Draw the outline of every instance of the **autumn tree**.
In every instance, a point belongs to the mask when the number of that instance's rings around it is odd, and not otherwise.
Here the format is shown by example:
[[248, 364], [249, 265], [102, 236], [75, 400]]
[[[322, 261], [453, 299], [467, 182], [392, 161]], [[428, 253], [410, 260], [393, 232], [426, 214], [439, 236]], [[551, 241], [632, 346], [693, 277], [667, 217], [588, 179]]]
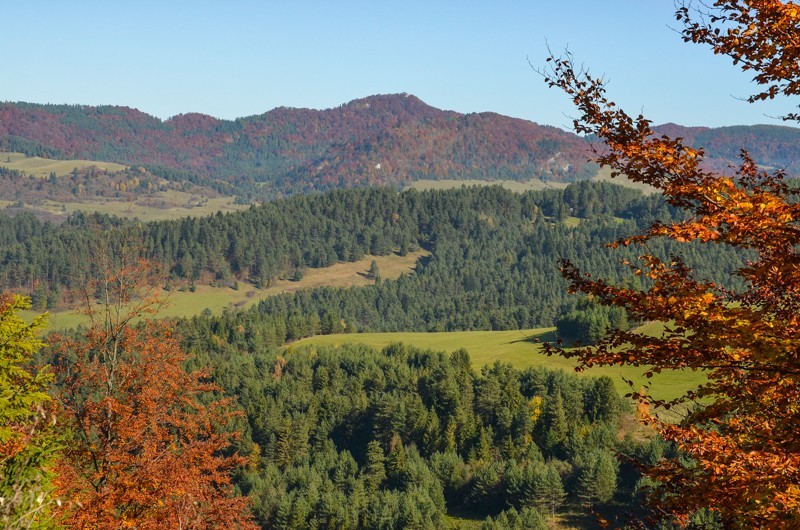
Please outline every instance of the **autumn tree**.
[[86, 292], [92, 324], [83, 335], [62, 337], [53, 341], [59, 356], [59, 401], [64, 422], [72, 433], [59, 466], [58, 485], [66, 500], [59, 514], [71, 528], [134, 528], [145, 529], [178, 528], [186, 529], [253, 528], [246, 499], [235, 495], [229, 478], [232, 471], [246, 461], [229, 450], [238, 434], [228, 431], [226, 423], [237, 414], [230, 399], [220, 397], [220, 390], [204, 371], [187, 372], [183, 366], [187, 358], [170, 322], [143, 320], [153, 308], [158, 282], [151, 265], [133, 255], [120, 257], [102, 253], [98, 257], [101, 275]]
[[[633, 273], [647, 279], [646, 287], [639, 289], [615, 286], [585, 274], [565, 260], [561, 268], [573, 291], [585, 293], [601, 304], [625, 308], [634, 321], [661, 321], [665, 331], [656, 337], [633, 330], [611, 332], [597, 346], [565, 351], [551, 346], [548, 351], [579, 359], [581, 367], [622, 364], [646, 367], [648, 376], [668, 369], [704, 370], [708, 381], [672, 402], [657, 401], [643, 394], [638, 398], [650, 405], [647, 421], [680, 451], [676, 459], [663, 459], [645, 471], [659, 485], [649, 497], [656, 512], [686, 523], [693, 512], [709, 507], [730, 528], [800, 528], [800, 281], [800, 207], [782, 172], [764, 173], [746, 151], [741, 151], [741, 164], [724, 175], [705, 169], [703, 149], [687, 145], [682, 139], [656, 135], [644, 116], [630, 117], [607, 98], [603, 80], [576, 66], [570, 53], [549, 59], [552, 68], [544, 73], [548, 83], [567, 92], [580, 114], [573, 124], [578, 132], [597, 135], [606, 145], [596, 149], [597, 162], [634, 181], [648, 184], [660, 190], [668, 203], [688, 212], [684, 221], [653, 225], [645, 234], [620, 241], [613, 245], [643, 245], [654, 238], [723, 245], [747, 251], [753, 258], [735, 273], [745, 282], [745, 288], [735, 291], [697, 277], [678, 256], [665, 261], [647, 254], [630, 266]], [[749, 101], [800, 94], [800, 5], [776, 0], [718, 0], [702, 13], [679, 4], [676, 17], [684, 24], [684, 40], [711, 45], [715, 53], [730, 55], [762, 88]], [[685, 412], [678, 423], [661, 420], [656, 412], [678, 406]]]
[[19, 311], [30, 308], [30, 300], [21, 296], [4, 294], [0, 296], [0, 518], [3, 528], [46, 528], [52, 523], [49, 514], [53, 501], [51, 480], [53, 461], [59, 447], [47, 392], [52, 376], [47, 369], [30, 370], [31, 356], [43, 345], [37, 336], [43, 324], [44, 316], [37, 317], [29, 324], [19, 317]]

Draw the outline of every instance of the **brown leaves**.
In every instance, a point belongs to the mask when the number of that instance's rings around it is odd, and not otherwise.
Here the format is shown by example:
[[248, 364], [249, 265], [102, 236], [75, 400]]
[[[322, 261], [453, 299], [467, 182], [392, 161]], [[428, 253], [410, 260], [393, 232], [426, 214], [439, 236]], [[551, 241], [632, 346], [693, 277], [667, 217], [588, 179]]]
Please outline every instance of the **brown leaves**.
[[[753, 81], [764, 88], [747, 99], [751, 102], [774, 98], [781, 94], [788, 96], [800, 94], [800, 7], [796, 3], [777, 0], [718, 0], [704, 12], [693, 9], [687, 5], [680, 6], [675, 17], [684, 24], [683, 41], [708, 44], [716, 54], [727, 55], [745, 71], [755, 71]], [[797, 119], [797, 114], [791, 114], [784, 119]]]
[[[575, 125], [579, 132], [596, 134], [608, 147], [595, 159], [615, 172], [660, 189], [669, 203], [688, 210], [690, 217], [672, 225], [654, 224], [647, 233], [620, 241], [611, 246], [643, 244], [655, 237], [667, 237], [679, 242], [700, 241], [750, 250], [755, 258], [736, 273], [748, 284], [743, 292], [734, 293], [694, 278], [691, 270], [676, 257], [665, 263], [648, 254], [630, 266], [633, 274], [648, 278], [648, 287], [640, 291], [614, 286], [584, 274], [568, 262], [562, 262], [562, 273], [570, 283], [570, 292], [583, 292], [603, 304], [624, 307], [634, 320], [664, 322], [664, 333], [653, 337], [634, 331], [612, 333], [596, 346], [567, 351], [548, 345], [545, 351], [579, 359], [581, 366], [624, 364], [647, 366], [650, 373], [677, 368], [703, 369], [709, 381], [669, 404], [638, 394], [642, 417], [667, 440], [674, 442], [693, 464], [677, 459], [663, 461], [646, 472], [661, 485], [650, 498], [657, 510], [685, 522], [691, 513], [705, 506], [719, 512], [728, 526], [747, 528], [800, 528], [800, 366], [800, 209], [779, 171], [771, 175], [759, 169], [746, 151], [741, 153], [741, 165], [729, 175], [712, 174], [700, 166], [704, 152], [685, 146], [680, 138], [656, 137], [644, 117], [631, 118], [606, 98], [603, 81], [574, 66], [572, 55], [551, 58], [552, 69], [545, 80], [569, 94], [581, 114]], [[750, 100], [800, 93], [800, 9], [796, 4], [764, 0], [719, 0], [703, 23], [696, 23], [687, 7], [678, 8], [678, 19], [686, 22], [685, 39], [709, 44], [756, 72], [756, 81], [767, 88]], [[664, 423], [653, 411], [677, 406], [688, 411], [679, 424]]]
[[[238, 415], [230, 398], [219, 398], [220, 388], [209, 382], [205, 371], [187, 372], [183, 367], [187, 359], [169, 321], [146, 321], [134, 327], [130, 320], [145, 313], [152, 301], [143, 292], [150, 290], [150, 273], [135, 268], [147, 266], [141, 263], [106, 276], [110, 303], [119, 305], [99, 311], [103, 317], [81, 337], [62, 337], [53, 341], [61, 354], [59, 403], [63, 422], [73, 433], [58, 467], [58, 484], [64, 498], [71, 500], [61, 506], [61, 516], [71, 528], [132, 528], [149, 529], [172, 528], [253, 528], [245, 498], [234, 496], [230, 480], [231, 470], [246, 463], [245, 458], [230, 454], [229, 448], [238, 436], [227, 423]], [[131, 311], [127, 302], [136, 304]]]
[[207, 382], [204, 372], [188, 373], [181, 367], [186, 358], [168, 324], [151, 322], [142, 327], [124, 330], [118, 345], [120, 355], [113, 386], [109, 385], [110, 372], [93, 350], [105, 344], [102, 335], [76, 341], [65, 340], [60, 347], [77, 355], [77, 362], [64, 381], [64, 390], [60, 397], [65, 422], [76, 432], [59, 467], [59, 486], [71, 503], [63, 505], [64, 515], [74, 528], [134, 526], [140, 528], [183, 528], [250, 527], [245, 499], [232, 496], [229, 474], [233, 468], [244, 464], [244, 459], [224, 454], [236, 435], [226, 431], [225, 420], [236, 415], [230, 399], [218, 399], [206, 404], [210, 395], [220, 390]]

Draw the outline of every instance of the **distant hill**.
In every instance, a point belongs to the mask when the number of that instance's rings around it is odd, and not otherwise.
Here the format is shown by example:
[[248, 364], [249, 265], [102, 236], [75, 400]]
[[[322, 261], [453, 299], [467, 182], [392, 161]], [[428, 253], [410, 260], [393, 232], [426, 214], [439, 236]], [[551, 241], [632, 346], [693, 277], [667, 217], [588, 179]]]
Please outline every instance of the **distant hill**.
[[692, 146], [704, 148], [716, 169], [724, 169], [729, 163], [738, 164], [740, 149], [744, 147], [759, 165], [773, 169], [782, 169], [794, 176], [800, 175], [800, 128], [774, 125], [730, 126], [717, 128], [697, 127], [686, 127], [669, 123], [654, 128], [658, 132], [673, 137], [682, 137]]
[[[55, 105], [0, 103], [0, 150], [52, 158], [86, 159], [144, 166], [165, 179], [198, 181], [223, 180], [240, 192], [262, 196], [374, 184], [401, 186], [420, 179], [530, 180], [534, 178], [562, 182], [585, 179], [595, 174], [596, 166], [586, 162], [590, 147], [586, 140], [560, 129], [492, 113], [464, 114], [437, 109], [408, 94], [370, 96], [327, 110], [278, 108], [260, 115], [225, 121], [201, 114], [181, 114], [165, 121], [128, 107]], [[659, 129], [706, 146], [716, 168], [735, 160], [738, 147], [746, 144], [760, 164], [800, 173], [800, 129], [775, 126], [729, 127], [719, 129], [687, 128], [669, 124]]]

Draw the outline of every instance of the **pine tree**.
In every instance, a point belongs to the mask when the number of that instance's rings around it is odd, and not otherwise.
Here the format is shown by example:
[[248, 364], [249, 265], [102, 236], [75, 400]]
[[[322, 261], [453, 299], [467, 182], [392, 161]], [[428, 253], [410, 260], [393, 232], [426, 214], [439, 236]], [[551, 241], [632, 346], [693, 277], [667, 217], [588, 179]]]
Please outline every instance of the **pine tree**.
[[380, 283], [381, 275], [379, 267], [376, 260], [372, 260], [370, 266], [368, 273], [368, 277], [376, 281], [376, 283]]
[[392, 438], [390, 445], [390, 450], [387, 465], [389, 479], [393, 486], [398, 487], [403, 485], [405, 481], [406, 459], [406, 450], [399, 435], [395, 433]]
[[293, 459], [294, 444], [292, 428], [292, 421], [289, 417], [282, 419], [280, 429], [277, 434], [277, 438], [273, 452], [273, 461], [281, 468], [287, 467]]
[[386, 478], [386, 460], [383, 449], [378, 441], [372, 441], [368, 444], [367, 453], [367, 461], [364, 473], [364, 483], [370, 493], [374, 492], [378, 490]]
[[545, 513], [548, 512], [554, 517], [556, 512], [563, 503], [566, 498], [566, 494], [563, 484], [562, 479], [555, 466], [548, 464], [544, 467], [542, 479], [539, 487], [540, 491], [541, 504], [540, 505]]
[[544, 446], [546, 450], [552, 453], [558, 450], [567, 439], [568, 430], [568, 426], [566, 414], [564, 410], [563, 400], [559, 391], [547, 399], [541, 419], [544, 431]]
[[590, 506], [600, 503], [609, 502], [616, 491], [618, 464], [614, 457], [604, 451], [593, 451], [584, 455], [581, 462], [578, 481], [579, 485], [578, 495], [584, 504]]

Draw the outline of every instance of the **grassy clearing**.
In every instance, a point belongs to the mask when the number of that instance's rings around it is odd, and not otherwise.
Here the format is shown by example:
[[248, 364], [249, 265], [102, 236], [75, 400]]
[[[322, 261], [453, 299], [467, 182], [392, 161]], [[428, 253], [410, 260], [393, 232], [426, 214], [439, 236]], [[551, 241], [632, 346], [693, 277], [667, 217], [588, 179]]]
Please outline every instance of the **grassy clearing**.
[[461, 186], [487, 186], [498, 185], [515, 192], [521, 193], [527, 191], [533, 191], [545, 189], [562, 189], [566, 187], [567, 183], [551, 182], [546, 182], [538, 179], [534, 179], [524, 182], [508, 180], [500, 180], [490, 181], [470, 179], [471, 180], [419, 180], [412, 183], [406, 187], [406, 189], [427, 190], [444, 190], [463, 187]]
[[[535, 191], [545, 189], [564, 189], [569, 183], [544, 181], [536, 179], [523, 182], [507, 180], [484, 181], [485, 180], [418, 180], [408, 185], [405, 189], [430, 190], [444, 190], [468, 186], [483, 186], [498, 185], [515, 192]], [[651, 186], [631, 181], [624, 176], [611, 177], [611, 169], [603, 166], [591, 180], [601, 182], [608, 182], [636, 189], [645, 194], [658, 193], [656, 189]]]
[[[279, 280], [267, 289], [257, 289], [251, 284], [240, 282], [238, 289], [197, 285], [195, 292], [174, 290], [160, 292], [158, 296], [167, 300], [167, 304], [159, 311], [158, 316], [163, 318], [192, 316], [199, 314], [206, 308], [217, 314], [221, 313], [224, 309], [236, 310], [246, 308], [267, 297], [303, 289], [325, 286], [348, 287], [369, 285], [375, 283], [367, 275], [373, 258], [377, 263], [383, 279], [395, 279], [404, 274], [412, 273], [420, 257], [427, 255], [426, 251], [418, 251], [402, 256], [393, 254], [385, 256], [366, 256], [357, 262], [338, 263], [330, 267], [319, 269], [308, 269], [304, 277], [299, 281]], [[75, 310], [51, 312], [48, 329], [67, 329], [88, 324], [90, 319]], [[30, 317], [37, 313], [29, 312]]]
[[483, 523], [484, 519], [471, 519], [457, 515], [447, 514], [445, 517], [445, 521], [448, 529], [455, 530], [479, 530]]
[[428, 252], [420, 250], [403, 256], [392, 254], [385, 256], [366, 256], [361, 260], [355, 262], [337, 263], [330, 267], [315, 269], [308, 269], [302, 280], [297, 282], [285, 280], [279, 280], [270, 288], [262, 290], [264, 297], [287, 292], [292, 292], [302, 289], [326, 286], [347, 287], [356, 287], [374, 284], [374, 280], [368, 278], [368, 273], [372, 260], [376, 260], [382, 279], [396, 279], [401, 275], [413, 272], [417, 262], [421, 257], [429, 255]]
[[[60, 202], [47, 200], [35, 205], [26, 204], [25, 208], [57, 216], [65, 216], [75, 211], [94, 212], [144, 221], [170, 220], [186, 217], [195, 217], [208, 216], [220, 211], [224, 213], [244, 209], [249, 206], [234, 204], [234, 197], [227, 197], [207, 198], [191, 193], [175, 191], [157, 192], [158, 193], [133, 201], [103, 199], [87, 202]], [[10, 204], [10, 201], [0, 201], [0, 207]], [[151, 204], [160, 204], [155, 207]]]
[[126, 166], [114, 163], [85, 160], [54, 160], [37, 157], [30, 157], [22, 153], [4, 152], [0, 152], [0, 165], [13, 170], [23, 171], [27, 174], [43, 178], [48, 177], [52, 171], [58, 176], [68, 175], [76, 168], [81, 169], [93, 166], [111, 172], [120, 171], [126, 169]]
[[[505, 331], [483, 331], [428, 333], [368, 333], [319, 336], [301, 340], [289, 347], [305, 344], [326, 345], [338, 345], [346, 343], [360, 343], [380, 349], [394, 342], [402, 342], [420, 348], [450, 352], [463, 348], [467, 350], [476, 369], [496, 361], [508, 362], [518, 369], [540, 366], [555, 369], [574, 370], [576, 362], [559, 357], [549, 357], [541, 353], [541, 347], [535, 340], [542, 342], [555, 340], [554, 328]], [[672, 399], [682, 395], [684, 391], [702, 382], [702, 376], [699, 372], [685, 371], [673, 371], [658, 374], [650, 380], [651, 386], [649, 393], [659, 399]], [[645, 369], [628, 366], [595, 367], [581, 373], [590, 376], [609, 375], [620, 392], [626, 393], [631, 390], [622, 378], [633, 380], [636, 390], [649, 381], [643, 376]]]
[[611, 169], [607, 167], [602, 167], [598, 172], [591, 180], [599, 182], [607, 182], [630, 188], [636, 189], [647, 195], [658, 193], [657, 189], [649, 185], [641, 183], [634, 182], [630, 180], [624, 175], [620, 175], [616, 177], [611, 178]]

